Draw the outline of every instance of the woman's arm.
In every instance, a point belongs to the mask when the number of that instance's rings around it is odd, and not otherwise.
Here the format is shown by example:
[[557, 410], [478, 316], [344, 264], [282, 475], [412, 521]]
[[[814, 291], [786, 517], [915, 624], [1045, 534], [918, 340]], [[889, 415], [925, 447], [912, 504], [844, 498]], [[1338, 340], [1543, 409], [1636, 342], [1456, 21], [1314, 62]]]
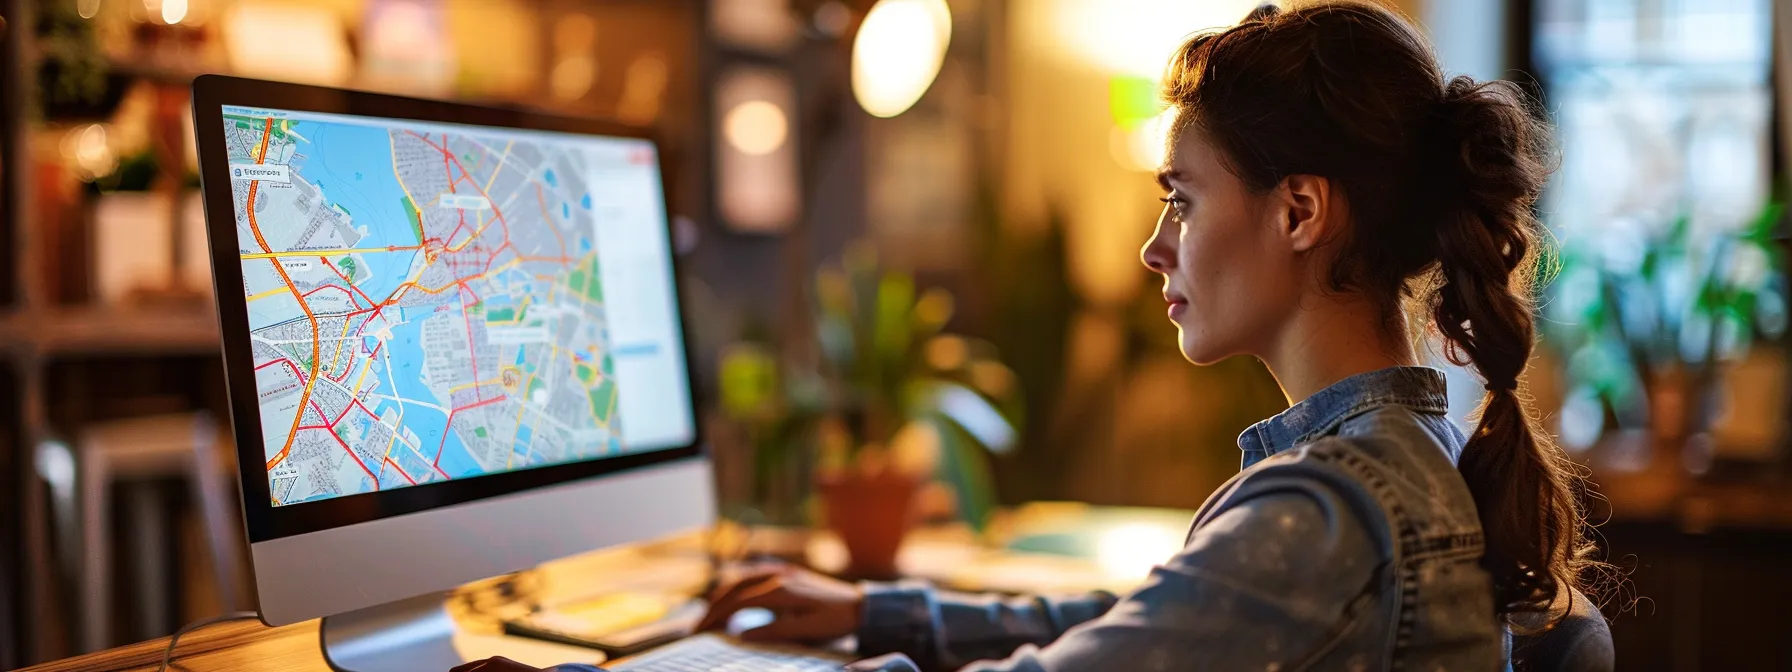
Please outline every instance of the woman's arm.
[[[866, 601], [861, 646], [866, 655], [896, 650], [914, 658], [925, 669], [995, 672], [1049, 672], [1097, 669], [1292, 669], [1322, 656], [1364, 618], [1373, 618], [1384, 558], [1358, 511], [1334, 490], [1311, 478], [1264, 474], [1230, 493], [1224, 506], [1199, 523], [1182, 551], [1154, 570], [1144, 585], [1114, 604], [1023, 600], [968, 600], [944, 596], [919, 588], [898, 588]], [[1007, 656], [1004, 660], [976, 663], [971, 661]], [[1384, 661], [1368, 660], [1370, 670]]]
[[1043, 645], [1059, 638], [1068, 629], [1103, 615], [1119, 600], [1112, 593], [1100, 592], [1065, 598], [1029, 597], [1012, 598], [945, 593], [917, 584], [866, 584], [863, 619], [857, 633], [861, 655], [904, 653], [927, 669], [951, 669], [967, 661], [1006, 656], [1025, 645]]
[[[1010, 655], [1005, 661], [974, 664], [968, 669], [994, 672], [1102, 669], [1186, 669], [1190, 664], [1209, 669], [1292, 669], [1307, 660], [1319, 658], [1383, 606], [1387, 552], [1369, 529], [1373, 505], [1338, 489], [1347, 479], [1329, 472], [1333, 467], [1302, 461], [1256, 472], [1231, 484], [1203, 514], [1183, 549], [1154, 571], [1142, 587], [1104, 610], [1104, 602], [976, 599], [949, 597], [915, 586], [877, 587], [868, 592], [810, 573], [791, 570], [751, 578], [728, 588], [712, 607], [710, 625], [720, 624], [741, 607], [765, 607], [777, 614], [772, 625], [742, 634], [749, 639], [823, 641], [859, 632], [862, 654], [904, 653], [931, 669], [954, 669], [978, 659]], [[1387, 661], [1367, 660], [1367, 670], [1382, 667]]]

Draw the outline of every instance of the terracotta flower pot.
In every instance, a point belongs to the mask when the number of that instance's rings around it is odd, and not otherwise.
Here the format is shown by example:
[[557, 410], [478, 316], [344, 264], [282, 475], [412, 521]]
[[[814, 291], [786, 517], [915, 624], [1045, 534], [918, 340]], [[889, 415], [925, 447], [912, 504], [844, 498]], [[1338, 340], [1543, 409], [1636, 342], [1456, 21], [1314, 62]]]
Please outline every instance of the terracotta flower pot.
[[882, 469], [874, 473], [852, 470], [817, 477], [817, 489], [824, 505], [827, 524], [840, 538], [850, 557], [846, 574], [855, 579], [885, 580], [897, 577], [896, 557], [913, 521], [914, 501], [922, 483], [921, 478], [893, 469]]

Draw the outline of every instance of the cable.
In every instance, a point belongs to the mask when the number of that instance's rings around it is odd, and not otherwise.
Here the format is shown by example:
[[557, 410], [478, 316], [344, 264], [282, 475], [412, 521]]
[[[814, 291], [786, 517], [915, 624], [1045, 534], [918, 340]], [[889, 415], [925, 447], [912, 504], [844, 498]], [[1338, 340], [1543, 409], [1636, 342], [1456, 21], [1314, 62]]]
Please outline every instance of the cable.
[[257, 611], [235, 611], [204, 618], [194, 621], [183, 626], [172, 634], [157, 672], [166, 672], [172, 660], [174, 650], [181, 636], [209, 625], [235, 620], [255, 619], [261, 617]]

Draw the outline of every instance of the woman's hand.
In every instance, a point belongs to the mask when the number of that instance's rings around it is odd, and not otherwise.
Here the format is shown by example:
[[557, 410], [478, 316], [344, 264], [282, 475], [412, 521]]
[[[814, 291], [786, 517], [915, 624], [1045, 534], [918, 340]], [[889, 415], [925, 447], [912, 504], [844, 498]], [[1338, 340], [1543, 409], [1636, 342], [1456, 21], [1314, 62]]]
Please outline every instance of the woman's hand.
[[770, 624], [740, 633], [741, 638], [750, 641], [824, 642], [853, 634], [860, 624], [864, 597], [858, 586], [805, 570], [791, 567], [778, 567], [755, 571], [730, 583], [723, 584], [710, 596], [711, 608], [697, 629], [710, 630], [726, 627], [731, 617], [744, 608], [762, 608], [771, 611], [775, 618]]
[[448, 672], [542, 672], [542, 668], [537, 668], [501, 656], [470, 662], [453, 668]]

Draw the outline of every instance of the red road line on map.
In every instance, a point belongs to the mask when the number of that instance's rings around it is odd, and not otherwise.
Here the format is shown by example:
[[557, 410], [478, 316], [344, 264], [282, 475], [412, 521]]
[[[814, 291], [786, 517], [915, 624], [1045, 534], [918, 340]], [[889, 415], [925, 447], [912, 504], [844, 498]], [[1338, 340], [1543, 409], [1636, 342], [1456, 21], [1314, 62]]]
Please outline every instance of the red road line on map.
[[[304, 378], [295, 364], [286, 358], [282, 358], [264, 363], [255, 367], [257, 371], [268, 366], [278, 363], [285, 363], [293, 372], [295, 378], [300, 379]], [[319, 416], [323, 418], [323, 413], [319, 409]], [[311, 407], [317, 408], [314, 402]], [[302, 418], [302, 408], [300, 414]]]
[[380, 303], [374, 301], [361, 290], [326, 257], [319, 257], [323, 262], [348, 285], [348, 287], [358, 294], [371, 306], [376, 306]]
[[370, 470], [354, 451], [333, 431], [326, 431], [350, 456], [363, 470], [366, 473], [373, 479], [376, 487], [377, 487], [379, 480], [372, 470]]
[[481, 400], [468, 405], [452, 409], [452, 412], [458, 412], [492, 404], [505, 400], [508, 396], [497, 396], [490, 398]]
[[[388, 457], [384, 459], [384, 462], [390, 464], [409, 484], [414, 485], [417, 483], [405, 473], [402, 467]], [[383, 475], [384, 466], [382, 466], [381, 472]]]
[[335, 285], [322, 285], [300, 294], [301, 299], [308, 298], [315, 293], [327, 289], [336, 289], [344, 292], [349, 295], [351, 302], [355, 299], [353, 292], [341, 286]]
[[458, 210], [459, 223], [455, 229], [450, 232], [444, 239], [444, 249], [453, 248], [452, 243], [456, 234], [463, 230], [466, 225], [464, 210]]
[[[270, 262], [293, 294], [310, 322], [312, 334], [312, 371], [305, 383], [299, 404], [300, 412], [295, 415], [293, 426], [282, 448], [273, 459], [266, 461], [266, 468], [271, 470], [288, 456], [302, 421], [303, 409], [310, 397], [311, 387], [316, 376], [320, 351], [320, 337], [318, 324], [315, 316], [278, 259], [270, 258]], [[259, 230], [254, 207], [259, 181], [250, 181], [245, 210], [253, 236], [264, 253], [273, 253]], [[257, 165], [265, 163], [265, 155], [272, 131], [273, 117], [268, 117], [265, 122], [263, 135], [257, 150], [255, 159]]]
[[[505, 239], [508, 240], [509, 234], [508, 224], [497, 205], [479, 185], [474, 184], [475, 188], [480, 194], [492, 207], [494, 214], [505, 229]], [[451, 161], [458, 167], [459, 163], [445, 147], [429, 142], [426, 137], [417, 135], [414, 131], [406, 131], [414, 136], [419, 137], [426, 144], [443, 153], [445, 160]], [[552, 230], [552, 219], [547, 221]], [[461, 167], [464, 173], [466, 168]]]
[[351, 405], [358, 406], [372, 418], [377, 422], [380, 419], [358, 399], [358, 397], [351, 396]]
[[272, 360], [256, 366], [254, 368], [258, 371], [268, 366], [278, 363], [284, 363], [288, 365], [293, 369], [295, 376], [299, 375], [299, 372], [295, 363], [291, 362], [291, 360], [286, 358], [279, 358], [281, 359]]
[[477, 304], [483, 302], [483, 297], [473, 290], [470, 287], [464, 279], [458, 283], [462, 290], [473, 296], [473, 301], [469, 305]]
[[438, 450], [432, 463], [432, 467], [439, 465], [440, 458], [445, 447], [445, 442], [452, 430], [452, 422], [455, 410], [451, 409], [447, 416], [444, 428], [441, 442], [439, 443]]
[[329, 426], [333, 430], [349, 412], [352, 408], [352, 405], [345, 405], [344, 409], [334, 420], [330, 421]]
[[[509, 241], [505, 241], [502, 245], [499, 246], [485, 262], [485, 266], [480, 275], [491, 272], [491, 266], [507, 247], [513, 252], [511, 253], [516, 253], [516, 251]], [[518, 254], [519, 259], [522, 256]]]

